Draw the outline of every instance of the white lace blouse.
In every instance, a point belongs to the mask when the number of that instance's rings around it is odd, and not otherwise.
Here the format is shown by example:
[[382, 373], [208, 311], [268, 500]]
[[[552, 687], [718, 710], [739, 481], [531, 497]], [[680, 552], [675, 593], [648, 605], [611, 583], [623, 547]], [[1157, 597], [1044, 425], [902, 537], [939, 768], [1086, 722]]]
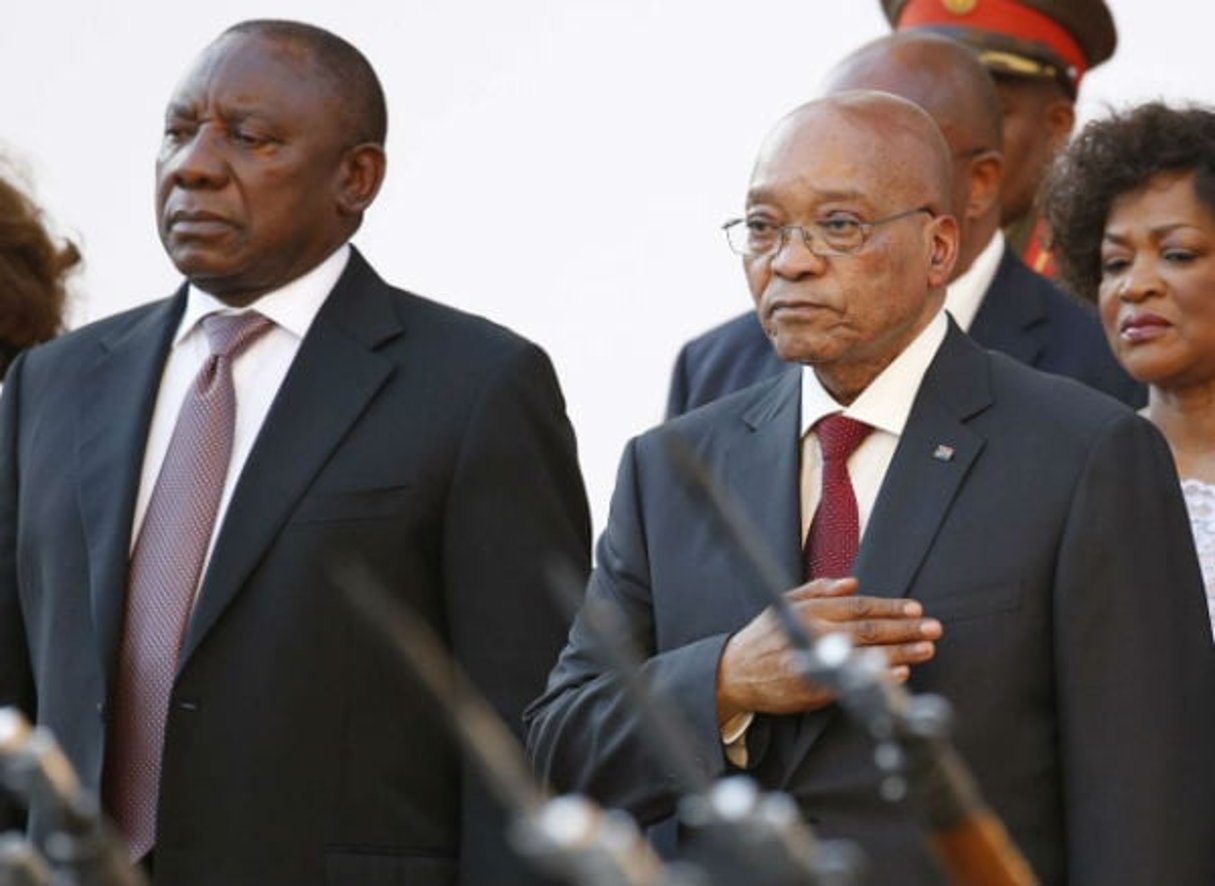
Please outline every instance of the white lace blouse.
[[1209, 484], [1193, 478], [1182, 479], [1182, 489], [1190, 519], [1191, 527], [1202, 571], [1213, 632], [1215, 632], [1215, 484]]

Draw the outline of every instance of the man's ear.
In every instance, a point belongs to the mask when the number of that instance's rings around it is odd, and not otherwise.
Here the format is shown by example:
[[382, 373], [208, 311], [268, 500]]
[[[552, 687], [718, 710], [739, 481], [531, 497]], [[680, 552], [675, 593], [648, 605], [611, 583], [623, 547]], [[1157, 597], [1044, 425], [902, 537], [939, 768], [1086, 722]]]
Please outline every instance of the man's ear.
[[958, 256], [959, 240], [959, 227], [952, 215], [937, 215], [927, 227], [929, 243], [928, 283], [930, 288], [942, 287], [948, 283]]
[[386, 155], [382, 146], [372, 143], [364, 143], [348, 149], [342, 158], [337, 191], [338, 209], [343, 215], [359, 216], [372, 204], [384, 179], [386, 168]]
[[968, 167], [969, 185], [966, 213], [968, 221], [984, 218], [994, 205], [998, 205], [1003, 171], [1003, 157], [1000, 152], [993, 149], [980, 152], [970, 159]]

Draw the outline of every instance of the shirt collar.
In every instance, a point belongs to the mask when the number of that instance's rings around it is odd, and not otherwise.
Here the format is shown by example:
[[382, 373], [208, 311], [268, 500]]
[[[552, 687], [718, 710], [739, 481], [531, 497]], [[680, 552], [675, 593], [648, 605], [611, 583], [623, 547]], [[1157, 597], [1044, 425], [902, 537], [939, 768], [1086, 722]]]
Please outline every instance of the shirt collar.
[[[865, 389], [841, 414], [847, 417], [861, 421], [877, 429], [897, 436], [901, 435], [924, 375], [943, 341], [949, 328], [943, 308], [933, 318], [917, 336]], [[811, 366], [802, 366], [801, 429], [802, 436], [809, 432], [817, 421], [826, 415], [841, 412], [841, 407], [824, 388]]]
[[945, 308], [965, 332], [969, 330], [998, 269], [1004, 250], [1005, 242], [1003, 233], [998, 228], [987, 244], [975, 258], [968, 269], [948, 285], [945, 298]]
[[347, 265], [351, 250], [349, 244], [343, 244], [318, 265], [280, 288], [262, 296], [246, 309], [234, 309], [217, 298], [192, 284], [188, 286], [186, 307], [176, 333], [173, 344], [178, 345], [193, 332], [204, 317], [213, 313], [238, 313], [253, 309], [273, 321], [276, 326], [302, 339]]

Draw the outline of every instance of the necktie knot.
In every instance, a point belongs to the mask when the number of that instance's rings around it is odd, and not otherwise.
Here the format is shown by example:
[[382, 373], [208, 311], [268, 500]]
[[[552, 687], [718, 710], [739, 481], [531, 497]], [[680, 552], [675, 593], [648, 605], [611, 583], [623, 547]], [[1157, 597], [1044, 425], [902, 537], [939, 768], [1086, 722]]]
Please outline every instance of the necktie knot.
[[262, 314], [251, 311], [237, 314], [210, 314], [203, 318], [202, 323], [212, 353], [215, 357], [234, 359], [249, 345], [273, 326], [273, 322]]
[[824, 461], [846, 461], [873, 430], [871, 425], [837, 414], [833, 414], [824, 417], [817, 422], [814, 429], [819, 439]]

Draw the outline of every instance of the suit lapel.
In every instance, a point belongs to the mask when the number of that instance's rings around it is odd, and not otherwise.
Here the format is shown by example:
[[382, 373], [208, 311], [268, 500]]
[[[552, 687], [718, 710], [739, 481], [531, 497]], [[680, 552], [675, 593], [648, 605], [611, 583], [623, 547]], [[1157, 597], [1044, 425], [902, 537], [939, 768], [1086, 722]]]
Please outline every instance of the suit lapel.
[[[743, 431], [726, 452], [725, 485], [754, 529], [764, 549], [754, 553], [770, 560], [783, 579], [781, 592], [802, 583], [799, 477], [800, 372], [787, 372], [770, 387], [765, 395], [742, 414]], [[742, 581], [738, 589], [746, 598], [738, 601], [746, 618], [768, 605], [766, 596], [747, 590], [751, 584]], [[744, 573], [753, 582], [753, 571], [748, 563]]]
[[893, 597], [906, 594], [960, 486], [985, 443], [964, 421], [990, 404], [988, 357], [951, 323], [950, 330], [924, 378], [868, 522], [854, 570], [864, 594]]
[[969, 331], [970, 336], [983, 347], [1002, 352], [1027, 365], [1036, 366], [1045, 345], [1046, 323], [1047, 319], [1046, 306], [1037, 287], [1026, 285], [1023, 275], [1032, 274], [1006, 246], [996, 274], [985, 295]]
[[322, 465], [393, 371], [393, 363], [374, 350], [403, 331], [390, 291], [355, 250], [347, 268], [314, 321], [271, 408], [238, 481], [219, 533], [182, 648], [180, 670], [250, 575]]
[[89, 560], [90, 596], [103, 673], [109, 685], [122, 625], [133, 519], [147, 437], [165, 359], [185, 303], [184, 287], [175, 298], [153, 306], [135, 325], [102, 342], [100, 355], [82, 390], [76, 458], [80, 480], [79, 503]]
[[[770, 552], [776, 568], [785, 577], [778, 591], [784, 592], [804, 582], [801, 528], [801, 372], [790, 372], [782, 376], [769, 395], [743, 415], [749, 433], [730, 454], [729, 488], [735, 490], [745, 511], [750, 515], [762, 538], [770, 541]], [[773, 718], [770, 724], [772, 741], [792, 750], [785, 762], [799, 761], [833, 716], [833, 709], [829, 708], [800, 716]], [[746, 608], [740, 614], [749, 621], [758, 610], [770, 605], [768, 596], [750, 588], [750, 582], [739, 582], [740, 593], [747, 596], [738, 602]], [[778, 778], [779, 784], [788, 779], [791, 770], [786, 769]]]

